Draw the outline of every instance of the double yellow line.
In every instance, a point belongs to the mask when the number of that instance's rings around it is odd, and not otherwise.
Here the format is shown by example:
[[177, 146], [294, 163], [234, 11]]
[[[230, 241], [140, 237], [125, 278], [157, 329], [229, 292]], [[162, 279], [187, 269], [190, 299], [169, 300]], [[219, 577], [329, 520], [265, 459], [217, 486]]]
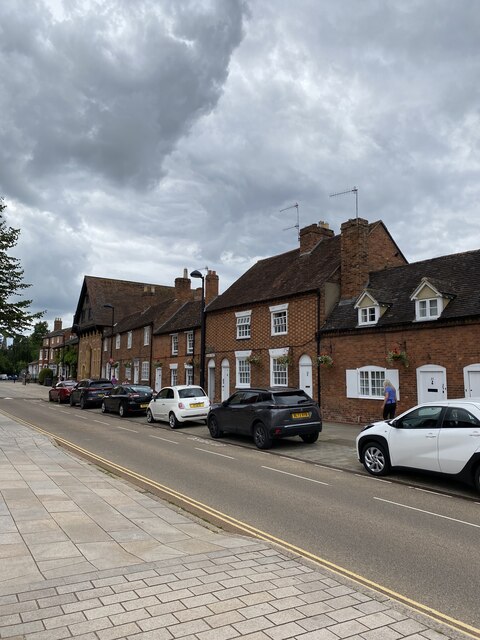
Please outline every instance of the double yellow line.
[[173, 503], [195, 514], [231, 531], [238, 532], [272, 543], [301, 557], [309, 560], [357, 583], [381, 593], [455, 630], [459, 631], [476, 640], [480, 640], [480, 629], [455, 619], [355, 573], [288, 542], [256, 528], [157, 482], [123, 466], [117, 464], [56, 435], [48, 432], [33, 424], [1, 411], [5, 415], [51, 438], [56, 442], [71, 451], [109, 471], [119, 475], [163, 498], [169, 499]]

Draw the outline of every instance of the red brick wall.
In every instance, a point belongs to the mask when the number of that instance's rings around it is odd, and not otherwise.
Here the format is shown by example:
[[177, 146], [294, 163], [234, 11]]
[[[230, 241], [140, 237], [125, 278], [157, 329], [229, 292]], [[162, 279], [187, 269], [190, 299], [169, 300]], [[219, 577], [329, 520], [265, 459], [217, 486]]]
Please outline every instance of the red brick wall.
[[[400, 399], [397, 409], [397, 414], [406, 410], [418, 403], [416, 371], [418, 367], [431, 364], [445, 367], [449, 398], [464, 397], [464, 387], [463, 370], [465, 366], [480, 362], [480, 344], [478, 339], [480, 326], [478, 322], [461, 326], [439, 326], [432, 322], [422, 327], [418, 325], [407, 330], [388, 332], [369, 331], [352, 334], [324, 337], [321, 344], [321, 350], [330, 350], [335, 363], [330, 369], [321, 367], [322, 413], [324, 420], [355, 423], [365, 423], [382, 418], [382, 401], [346, 398], [346, 370], [372, 365], [399, 370]], [[407, 369], [401, 364], [391, 365], [386, 362], [386, 353], [396, 346], [407, 352], [409, 364]]]

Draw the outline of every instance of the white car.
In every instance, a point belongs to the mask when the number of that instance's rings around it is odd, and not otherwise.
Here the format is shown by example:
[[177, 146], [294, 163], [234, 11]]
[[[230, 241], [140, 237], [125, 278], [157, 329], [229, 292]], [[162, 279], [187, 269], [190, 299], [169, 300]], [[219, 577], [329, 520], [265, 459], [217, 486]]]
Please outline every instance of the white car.
[[210, 401], [204, 390], [199, 385], [177, 385], [163, 388], [150, 402], [147, 411], [147, 420], [150, 424], [156, 421], [167, 421], [172, 429], [177, 428], [180, 423], [191, 421], [202, 421], [206, 422], [210, 407]]
[[357, 437], [356, 442], [358, 458], [368, 472], [375, 476], [385, 475], [394, 467], [408, 468], [444, 474], [454, 477], [473, 485], [480, 492], [480, 399], [457, 399], [421, 404], [401, 414], [393, 420], [376, 422], [365, 427]]

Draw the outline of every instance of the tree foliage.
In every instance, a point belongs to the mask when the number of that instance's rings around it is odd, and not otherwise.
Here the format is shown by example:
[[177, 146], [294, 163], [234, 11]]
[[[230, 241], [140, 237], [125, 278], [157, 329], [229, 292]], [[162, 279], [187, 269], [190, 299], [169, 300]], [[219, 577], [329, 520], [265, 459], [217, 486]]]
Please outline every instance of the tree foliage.
[[0, 334], [9, 337], [17, 336], [30, 327], [36, 319], [41, 318], [44, 312], [30, 313], [29, 308], [33, 300], [20, 299], [22, 291], [32, 286], [23, 282], [24, 272], [18, 259], [8, 254], [9, 250], [17, 245], [20, 230], [8, 227], [3, 216], [6, 206], [0, 197]]

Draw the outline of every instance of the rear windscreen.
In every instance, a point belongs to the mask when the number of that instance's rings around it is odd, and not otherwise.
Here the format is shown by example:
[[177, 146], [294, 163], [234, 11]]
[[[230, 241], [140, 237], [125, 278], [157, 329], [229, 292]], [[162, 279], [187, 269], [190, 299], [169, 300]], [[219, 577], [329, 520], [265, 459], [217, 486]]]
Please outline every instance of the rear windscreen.
[[200, 397], [205, 396], [205, 393], [202, 388], [198, 387], [191, 387], [193, 388], [183, 389], [179, 389], [178, 392], [180, 398]]
[[275, 393], [274, 397], [276, 404], [281, 405], [295, 405], [306, 404], [312, 402], [311, 398], [306, 394], [300, 391], [295, 391], [293, 392]]

